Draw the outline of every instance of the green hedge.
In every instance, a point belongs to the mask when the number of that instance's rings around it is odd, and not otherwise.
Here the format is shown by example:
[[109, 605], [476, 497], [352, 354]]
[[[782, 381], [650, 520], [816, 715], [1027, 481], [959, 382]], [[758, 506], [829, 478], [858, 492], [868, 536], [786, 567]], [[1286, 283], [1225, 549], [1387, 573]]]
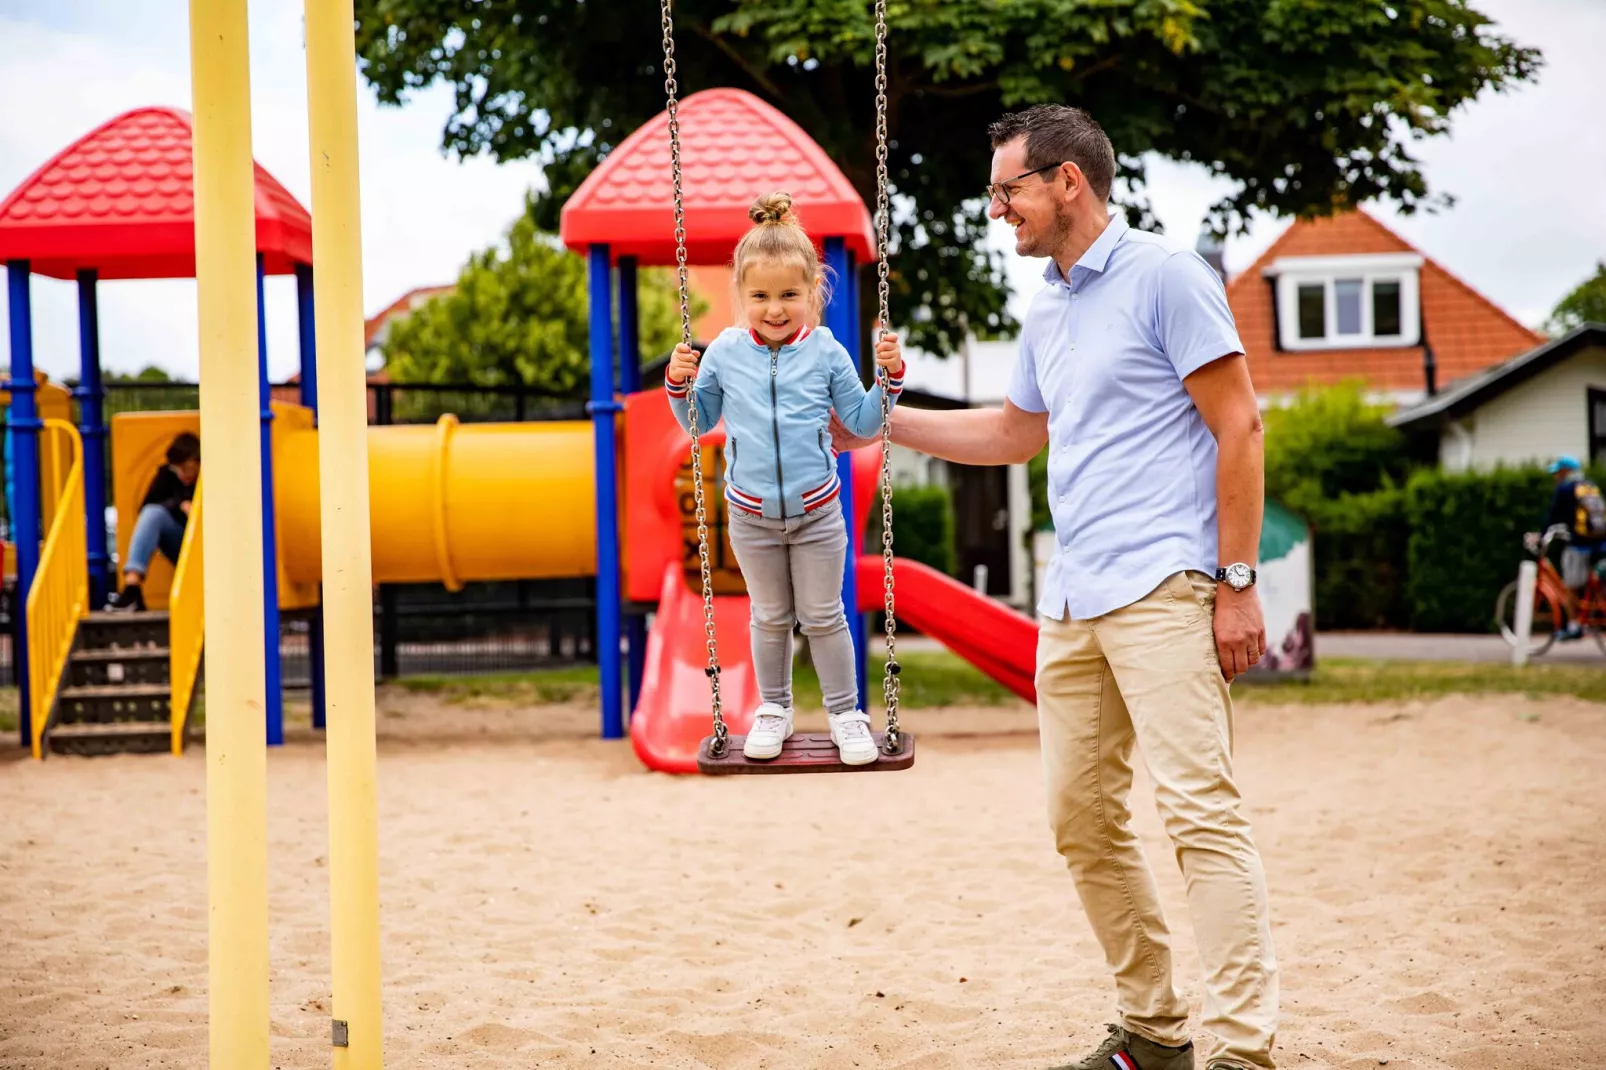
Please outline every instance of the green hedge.
[[1527, 468], [1453, 474], [1424, 469], [1413, 476], [1406, 487], [1406, 515], [1409, 528], [1407, 589], [1410, 606], [1409, 626], [1422, 631], [1486, 632], [1493, 629], [1494, 602], [1501, 588], [1514, 577], [1524, 554], [1522, 534], [1537, 528], [1553, 492], [1553, 479], [1541, 468]]
[[[931, 485], [895, 486], [893, 493], [894, 525], [894, 542], [898, 555], [920, 562], [951, 576], [957, 571], [956, 533], [951, 492], [946, 487]], [[864, 545], [866, 553], [879, 552], [882, 529], [879, 494], [872, 508]]]
[[1335, 500], [1308, 504], [1302, 515], [1311, 526], [1314, 552], [1314, 593], [1317, 627], [1322, 630], [1403, 627], [1410, 617], [1407, 600], [1407, 528], [1404, 491], [1396, 486], [1365, 493], [1343, 495]]

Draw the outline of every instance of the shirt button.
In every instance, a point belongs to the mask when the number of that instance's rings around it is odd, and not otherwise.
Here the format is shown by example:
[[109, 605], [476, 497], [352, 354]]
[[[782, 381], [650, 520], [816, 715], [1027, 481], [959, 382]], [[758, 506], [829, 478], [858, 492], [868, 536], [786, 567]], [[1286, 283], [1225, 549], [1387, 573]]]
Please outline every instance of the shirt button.
[[1073, 301], [1078, 299], [1079, 294], [1073, 292], [1071, 296]]
[[1060, 504], [1064, 504], [1066, 500], [1066, 495], [1060, 495], [1058, 499]]

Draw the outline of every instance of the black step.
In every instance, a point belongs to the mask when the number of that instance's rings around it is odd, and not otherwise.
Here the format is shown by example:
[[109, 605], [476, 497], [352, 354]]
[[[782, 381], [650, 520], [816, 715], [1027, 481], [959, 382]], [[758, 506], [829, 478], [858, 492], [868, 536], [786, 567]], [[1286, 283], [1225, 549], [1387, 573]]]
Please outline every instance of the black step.
[[169, 614], [165, 612], [103, 612], [92, 613], [79, 623], [77, 647], [81, 649], [132, 649], [166, 647], [169, 641]]
[[64, 687], [58, 694], [55, 721], [56, 726], [166, 721], [170, 718], [170, 689], [167, 683], [154, 684], [145, 683], [113, 685]]
[[95, 756], [119, 753], [157, 753], [170, 751], [171, 745], [171, 724], [166, 721], [128, 721], [108, 724], [69, 724], [53, 726], [47, 738], [51, 753], [85, 756]]
[[138, 684], [168, 685], [170, 674], [169, 649], [164, 646], [127, 649], [108, 649], [76, 650], [71, 654], [63, 682], [64, 687], [95, 687]]

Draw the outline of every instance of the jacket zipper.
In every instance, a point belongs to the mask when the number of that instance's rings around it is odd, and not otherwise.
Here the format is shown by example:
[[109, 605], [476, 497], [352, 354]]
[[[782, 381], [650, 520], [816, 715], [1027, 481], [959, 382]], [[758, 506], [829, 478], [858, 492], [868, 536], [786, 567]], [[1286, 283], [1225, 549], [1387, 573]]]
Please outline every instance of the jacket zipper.
[[785, 504], [784, 481], [781, 453], [781, 440], [779, 432], [777, 388], [778, 364], [778, 351], [771, 350], [771, 381], [770, 385], [772, 416], [772, 426], [776, 459], [777, 491], [781, 520], [787, 519]]

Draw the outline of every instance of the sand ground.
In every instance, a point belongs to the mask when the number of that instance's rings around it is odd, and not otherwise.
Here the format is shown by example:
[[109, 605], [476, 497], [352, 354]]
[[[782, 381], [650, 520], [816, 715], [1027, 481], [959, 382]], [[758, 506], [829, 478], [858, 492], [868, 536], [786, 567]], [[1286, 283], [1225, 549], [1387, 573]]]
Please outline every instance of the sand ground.
[[[1045, 828], [1030, 709], [911, 711], [922, 749], [914, 771], [896, 775], [709, 780], [645, 774], [626, 745], [590, 741], [595, 713], [578, 705], [517, 709], [390, 693], [383, 698], [381, 737], [382, 909], [388, 1067], [1042, 1068], [1082, 1052], [1111, 1016], [1112, 985]], [[1268, 871], [1282, 979], [1281, 1066], [1482, 1070], [1606, 1066], [1606, 706], [1487, 697], [1390, 706], [1241, 708], [1237, 727], [1239, 772]], [[207, 1001], [204, 755], [0, 761], [0, 1068], [204, 1067]], [[329, 1066], [326, 793], [322, 746], [305, 731], [269, 758], [273, 1066]], [[1198, 1007], [1198, 973], [1181, 882], [1142, 779], [1135, 809], [1174, 926], [1185, 987]]]

